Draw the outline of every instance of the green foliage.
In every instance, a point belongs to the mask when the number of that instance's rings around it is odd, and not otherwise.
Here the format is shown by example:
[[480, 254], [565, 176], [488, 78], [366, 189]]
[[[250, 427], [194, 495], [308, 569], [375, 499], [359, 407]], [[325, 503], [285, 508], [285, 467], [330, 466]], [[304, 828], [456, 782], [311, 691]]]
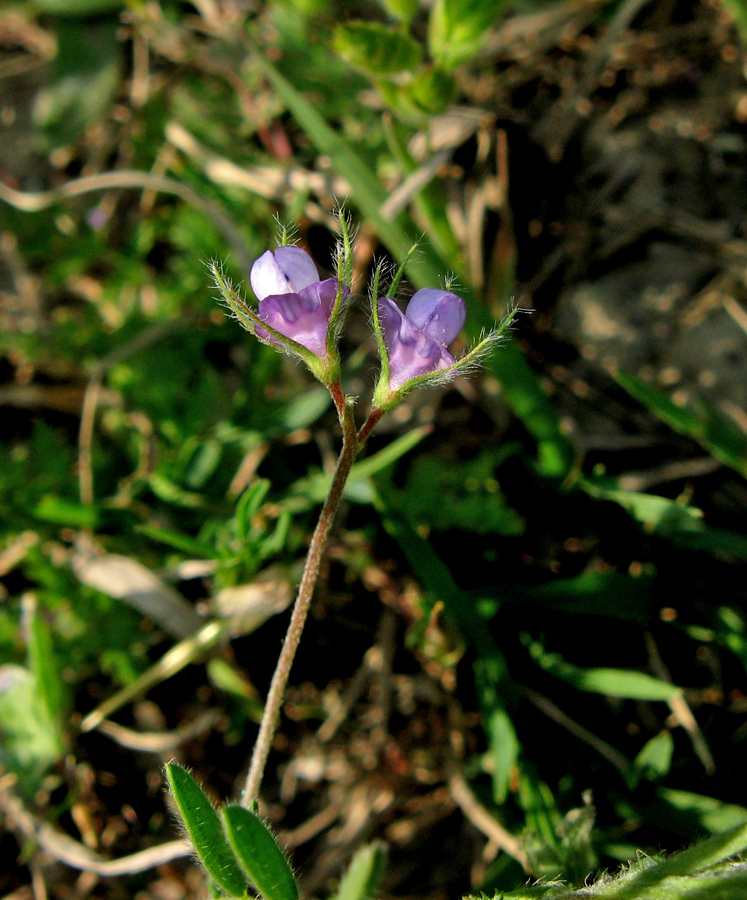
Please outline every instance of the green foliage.
[[39, 701], [44, 710], [43, 716], [58, 730], [58, 746], [63, 746], [61, 724], [67, 712], [68, 705], [64, 687], [60, 673], [59, 662], [53, 646], [51, 629], [40, 613], [38, 606], [34, 603], [31, 609], [26, 611], [27, 622], [29, 666], [32, 672]]
[[[143, 614], [79, 582], [69, 564], [81, 541], [140, 560], [176, 584], [190, 565], [201, 572], [183, 588], [190, 599], [249, 582], [272, 561], [292, 580], [307, 545], [313, 514], [326, 495], [330, 397], [291, 364], [236, 332], [215, 307], [203, 261], [222, 257], [237, 284], [276, 230], [272, 215], [301, 220], [301, 239], [316, 243], [342, 177], [357, 218], [397, 261], [425, 234], [406, 266], [410, 287], [432, 286], [452, 272], [469, 305], [469, 335], [474, 341], [512, 291], [490, 298], [470, 286], [467, 244], [452, 214], [457, 193], [432, 144], [449, 122], [434, 117], [466, 99], [456, 67], [476, 60], [503, 3], [381, 0], [398, 25], [332, 21], [343, 5], [312, 1], [261, 4], [242, 25], [247, 43], [192, 29], [201, 12], [190, 4], [165, 3], [161, 20], [140, 19], [145, 7], [129, 3], [127, 29], [106, 12], [121, 8], [114, 0], [38, 0], [48, 18], [39, 21], [58, 38], [59, 54], [33, 77], [47, 81], [35, 108], [34, 146], [59, 152], [18, 177], [18, 185], [52, 187], [77, 173], [129, 168], [167, 174], [221, 210], [231, 235], [199, 203], [139, 188], [75, 195], [33, 214], [2, 206], [2, 232], [17, 241], [17, 253], [3, 244], [3, 317], [7, 297], [6, 250], [13, 275], [39, 292], [39, 321], [0, 332], [8, 439], [0, 449], [0, 550], [3, 562], [0, 599], [0, 762], [17, 776], [25, 798], [62, 781], [53, 767], [75, 747], [66, 726], [72, 709], [85, 716], [99, 692], [137, 684], [153, 658], [163, 656], [164, 633]], [[744, 734], [708, 724], [738, 717], [747, 643], [738, 565], [747, 558], [747, 537], [696, 479], [693, 488], [622, 490], [616, 478], [578, 460], [562, 429], [559, 407], [513, 340], [493, 355], [487, 388], [446, 401], [448, 447], [424, 440], [429, 431], [399, 420], [354, 467], [344, 497], [354, 505], [337, 540], [330, 579], [357, 603], [369, 596], [357, 579], [377, 567], [398, 586], [410, 648], [468, 711], [464, 768], [481, 803], [521, 837], [535, 876], [558, 880], [509, 890], [527, 877], [501, 853], [494, 866], [507, 897], [701, 897], [714, 900], [744, 894], [742, 867], [691, 857], [689, 873], [660, 870], [660, 862], [641, 856], [620, 877], [583, 881], [612, 855], [633, 858], [640, 846], [676, 845], [747, 822], [743, 791], [731, 768]], [[747, 471], [747, 441], [729, 417], [703, 401], [684, 408], [640, 380], [620, 375], [620, 384], [650, 412], [743, 478]], [[230, 698], [232, 740], [258, 719], [263, 700], [226, 648], [207, 660], [207, 681]], [[243, 897], [249, 880], [217, 815], [197, 787], [195, 832], [212, 867]], [[335, 900], [366, 900], [375, 894], [383, 851], [374, 844], [355, 856]], [[663, 703], [690, 701], [720, 770], [711, 780]], [[91, 376], [100, 389], [91, 432], [92, 503], [81, 494], [80, 408]], [[132, 101], [129, 28], [149, 47], [148, 95]], [[646, 674], [643, 630], [656, 639], [679, 687]], [[279, 890], [249, 849], [250, 866], [272, 900], [288, 900], [294, 889], [282, 862]], [[429, 171], [400, 213], [387, 213], [392, 187]], [[366, 401], [362, 345], [343, 374]], [[239, 820], [239, 841], [269, 834], [241, 812], [225, 813]], [[602, 813], [594, 830], [589, 806], [573, 809], [591, 785]], [[555, 722], [529, 705], [534, 689], [548, 693]], [[511, 437], [501, 450], [486, 444], [483, 420]], [[36, 374], [34, 406], [13, 405]], [[619, 778], [599, 749], [606, 741], [617, 755]], [[564, 732], [561, 722], [585, 728], [586, 745]], [[737, 504], [741, 481], [717, 489]], [[197, 146], [170, 140], [178, 125]], [[15, 559], [16, 544], [30, 532], [33, 542]], [[365, 93], [373, 85], [391, 115]], [[355, 607], [361, 635], [371, 623]], [[224, 765], [242, 765], [228, 748]], [[33, 616], [23, 596], [37, 597]], [[490, 209], [508, 221], [510, 208]], [[376, 504], [390, 536], [382, 535]], [[600, 4], [604, 16], [620, 4]]]
[[693, 409], [676, 404], [664, 394], [637, 378], [618, 372], [616, 379], [629, 393], [646, 406], [658, 417], [679, 432], [695, 439], [713, 456], [743, 475], [747, 475], [747, 438], [737, 424], [702, 399], [697, 399]]
[[234, 853], [250, 882], [265, 900], [298, 900], [298, 888], [292, 871], [283, 853], [265, 823], [257, 815], [243, 807], [231, 805], [221, 808], [221, 817], [226, 835]]
[[[113, 102], [121, 75], [121, 65], [117, 35], [117, 18], [88, 20], [84, 29], [78, 21], [61, 19], [56, 27], [59, 50], [55, 59], [54, 78], [38, 97], [35, 111], [36, 117], [46, 131], [52, 146], [61, 146], [76, 138], [85, 127], [102, 116]], [[41, 0], [46, 12], [70, 15], [96, 15], [121, 5], [111, 0]]]
[[505, 658], [487, 627], [475, 614], [473, 601], [459, 589], [451, 574], [428, 542], [419, 536], [407, 519], [392, 501], [390, 495], [379, 486], [378, 505], [389, 533], [395, 538], [424, 587], [442, 603], [447, 617], [454, 622], [475, 651], [476, 656], [473, 665], [476, 686], [483, 713], [483, 725], [488, 745], [488, 769], [492, 778], [494, 799], [498, 804], [505, 800], [519, 754], [520, 747], [513, 722], [507, 708], [515, 696]]
[[35, 674], [23, 667], [12, 664], [0, 665], [0, 760], [3, 766], [18, 777], [20, 790], [28, 797], [33, 797], [49, 767], [60, 757], [64, 749], [61, 740], [59, 720], [53, 719], [38, 679]]
[[25, 796], [33, 796], [50, 767], [62, 756], [66, 747], [64, 724], [67, 718], [68, 702], [64, 685], [61, 680], [59, 658], [54, 648], [52, 632], [34, 595], [24, 597], [24, 635], [27, 647], [27, 667], [10, 663], [0, 666], [0, 762], [18, 777], [21, 791]]
[[482, 534], [520, 535], [524, 529], [524, 523], [520, 515], [507, 504], [495, 475], [495, 468], [511, 450], [507, 449], [499, 453], [488, 451], [470, 461], [448, 466], [438, 457], [421, 455], [412, 463], [405, 486], [398, 499], [398, 504], [407, 510], [412, 522], [425, 524], [436, 531], [455, 529]]
[[524, 776], [521, 781], [521, 802], [527, 813], [527, 829], [522, 842], [533, 873], [548, 880], [563, 878], [573, 885], [583, 886], [598, 866], [598, 859], [592, 840], [595, 812], [590, 802], [560, 818], [548, 787]]
[[121, 8], [125, 5], [124, 0], [31, 0], [32, 5], [45, 13], [53, 15], [76, 17], [84, 17], [101, 15]]
[[743, 0], [722, 0], [724, 6], [737, 24], [742, 42], [744, 43], [747, 38], [747, 3]]
[[669, 701], [682, 695], [682, 689], [641, 672], [607, 668], [581, 668], [568, 663], [558, 653], [547, 653], [539, 641], [533, 641], [527, 634], [524, 638], [531, 656], [542, 668], [580, 690], [615, 697], [639, 700], [652, 700]]
[[180, 818], [200, 860], [210, 878], [223, 891], [231, 897], [246, 898], [248, 885], [252, 885], [265, 900], [298, 900], [298, 888], [290, 866], [267, 826], [257, 815], [243, 807], [231, 805], [222, 807], [217, 813], [202, 789], [185, 769], [170, 762], [165, 768], [169, 788], [177, 806]]
[[436, 0], [430, 16], [428, 38], [430, 52], [434, 59], [446, 69], [451, 69], [467, 61], [476, 55], [483, 45], [489, 29], [503, 11], [504, 3], [493, 0]]
[[667, 729], [650, 739], [644, 746], [634, 760], [634, 768], [639, 777], [653, 781], [658, 780], [666, 776], [670, 770], [674, 748], [674, 741], [671, 734]]
[[422, 56], [422, 49], [416, 41], [403, 33], [389, 28], [381, 24], [359, 21], [336, 25], [334, 35], [334, 48], [347, 62], [369, 76], [389, 76], [405, 71], [410, 71], [419, 66]]
[[[512, 891], [495, 893], [493, 900], [578, 900], [591, 897], [599, 897], [608, 900], [703, 900], [728, 900], [741, 896], [747, 886], [747, 869], [741, 861], [730, 861], [730, 857], [742, 854], [747, 850], [747, 826], [743, 825], [709, 839], [667, 859], [654, 859], [643, 856], [614, 876], [606, 875], [575, 890], [560, 882], [542, 883]], [[585, 815], [573, 817], [566, 834], [569, 845], [578, 841], [583, 845], [586, 826]]]
[[386, 866], [387, 850], [386, 845], [381, 842], [375, 842], [360, 849], [356, 852], [345, 873], [333, 900], [371, 900], [375, 897]]
[[381, 0], [382, 5], [394, 17], [406, 23], [414, 17], [418, 10], [419, 0]]
[[701, 833], [717, 834], [747, 823], [747, 808], [733, 803], [725, 803], [715, 798], [693, 792], [661, 786], [656, 791], [656, 800], [647, 812], [650, 819], [657, 822], [666, 821], [675, 833], [685, 836], [694, 832]]
[[619, 504], [650, 533], [691, 549], [730, 555], [740, 559], [747, 559], [747, 536], [725, 529], [712, 527], [703, 520], [703, 511], [689, 504], [687, 496], [672, 500], [668, 498], [641, 492], [621, 490], [611, 486], [609, 479], [597, 476], [589, 479], [581, 478], [578, 484], [592, 496]]
[[168, 784], [186, 831], [200, 860], [211, 879], [231, 897], [245, 897], [247, 892], [247, 881], [230, 847], [218, 816], [209, 800], [197, 783], [185, 769], [170, 762], [165, 768]]

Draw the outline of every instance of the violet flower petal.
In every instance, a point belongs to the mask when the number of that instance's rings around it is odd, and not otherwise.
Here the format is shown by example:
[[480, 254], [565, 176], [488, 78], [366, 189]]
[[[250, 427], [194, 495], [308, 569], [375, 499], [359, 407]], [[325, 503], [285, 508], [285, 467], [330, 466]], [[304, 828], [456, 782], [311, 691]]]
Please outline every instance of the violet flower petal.
[[274, 251], [275, 261], [288, 281], [293, 292], [299, 292], [309, 285], [319, 281], [319, 276], [317, 268], [309, 254], [297, 246], [280, 246]]
[[423, 332], [444, 345], [450, 344], [462, 330], [466, 317], [466, 311], [463, 299], [457, 295], [442, 289], [426, 288], [415, 292], [406, 309], [406, 318]]
[[[321, 309], [328, 320], [337, 295], [339, 281], [335, 277], [331, 277], [322, 281], [317, 281], [311, 284], [299, 291], [299, 295], [312, 301]], [[342, 285], [342, 302], [344, 303], [349, 294], [350, 290], [347, 286]]]
[[[337, 294], [338, 282], [336, 278], [330, 278], [323, 281], [318, 281], [305, 287], [297, 293], [282, 293], [268, 296], [259, 301], [258, 316], [268, 325], [280, 333], [307, 348], [321, 358], [325, 356], [327, 351], [326, 344], [330, 317]], [[281, 343], [260, 326], [256, 326], [257, 336], [277, 345]], [[350, 289], [343, 285], [342, 301], [346, 300]]]
[[255, 261], [250, 272], [250, 283], [255, 294], [260, 301], [270, 296], [286, 293], [297, 293], [304, 288], [319, 280], [318, 271], [310, 256], [300, 248], [291, 246], [277, 247], [274, 252], [268, 250]]
[[378, 309], [385, 344], [389, 358], [389, 374], [388, 385], [391, 390], [396, 390], [412, 378], [448, 367], [455, 362], [454, 357], [448, 352], [443, 344], [415, 326], [401, 311], [395, 302], [386, 296], [378, 300]]

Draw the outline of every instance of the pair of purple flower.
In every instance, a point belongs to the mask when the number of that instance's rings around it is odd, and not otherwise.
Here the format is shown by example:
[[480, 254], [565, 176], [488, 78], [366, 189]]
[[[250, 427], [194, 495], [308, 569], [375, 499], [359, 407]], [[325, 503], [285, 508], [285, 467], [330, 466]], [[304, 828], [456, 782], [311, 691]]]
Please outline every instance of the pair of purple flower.
[[[328, 354], [328, 333], [339, 290], [342, 303], [348, 298], [349, 287], [340, 285], [337, 278], [320, 279], [315, 264], [306, 252], [295, 246], [282, 246], [273, 251], [267, 251], [255, 261], [250, 274], [251, 286], [259, 301], [258, 318], [277, 334], [296, 342], [323, 360]], [[415, 292], [404, 314], [390, 297], [380, 297], [377, 304], [378, 321], [387, 359], [384, 365], [389, 393], [395, 394], [412, 379], [449, 368], [457, 362], [446, 348], [461, 332], [465, 319], [465, 303], [459, 296], [442, 289], [427, 288]], [[264, 340], [282, 347], [282, 340], [256, 323], [254, 332]]]

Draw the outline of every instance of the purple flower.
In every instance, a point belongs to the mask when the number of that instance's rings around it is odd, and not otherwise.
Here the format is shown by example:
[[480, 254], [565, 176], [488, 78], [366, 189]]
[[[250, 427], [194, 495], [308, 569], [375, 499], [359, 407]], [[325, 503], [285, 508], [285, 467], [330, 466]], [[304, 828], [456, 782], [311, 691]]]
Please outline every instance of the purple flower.
[[379, 319], [383, 330], [384, 343], [389, 357], [389, 370], [388, 387], [394, 392], [410, 379], [454, 365], [455, 359], [446, 348], [457, 336], [462, 329], [466, 315], [464, 300], [458, 296], [445, 290], [426, 288], [416, 292], [411, 299], [404, 315], [393, 300], [387, 297], [380, 298], [378, 302]]
[[[282, 246], [273, 251], [267, 251], [256, 260], [250, 272], [251, 286], [259, 301], [258, 314], [260, 319], [276, 331], [302, 345], [321, 358], [326, 356], [327, 333], [338, 290], [338, 279], [332, 278], [320, 281], [318, 271], [310, 256], [300, 248], [292, 246]], [[256, 326], [257, 336], [279, 346], [281, 342], [260, 326]], [[348, 297], [348, 286], [342, 286], [342, 301]]]

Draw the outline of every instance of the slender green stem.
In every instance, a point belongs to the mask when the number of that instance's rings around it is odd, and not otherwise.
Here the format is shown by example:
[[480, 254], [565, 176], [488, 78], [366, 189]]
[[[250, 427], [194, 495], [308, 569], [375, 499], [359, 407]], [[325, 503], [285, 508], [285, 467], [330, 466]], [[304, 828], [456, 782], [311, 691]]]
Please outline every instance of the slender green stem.
[[359, 449], [352, 409], [347, 403], [338, 385], [332, 385], [331, 389], [343, 429], [343, 443], [329, 492], [312, 537], [291, 618], [268, 693], [258, 736], [254, 746], [250, 767], [242, 797], [243, 805], [250, 809], [257, 797], [274, 735], [278, 725], [287, 682], [296, 652], [300, 641], [331, 528], [342, 497], [345, 483]]

